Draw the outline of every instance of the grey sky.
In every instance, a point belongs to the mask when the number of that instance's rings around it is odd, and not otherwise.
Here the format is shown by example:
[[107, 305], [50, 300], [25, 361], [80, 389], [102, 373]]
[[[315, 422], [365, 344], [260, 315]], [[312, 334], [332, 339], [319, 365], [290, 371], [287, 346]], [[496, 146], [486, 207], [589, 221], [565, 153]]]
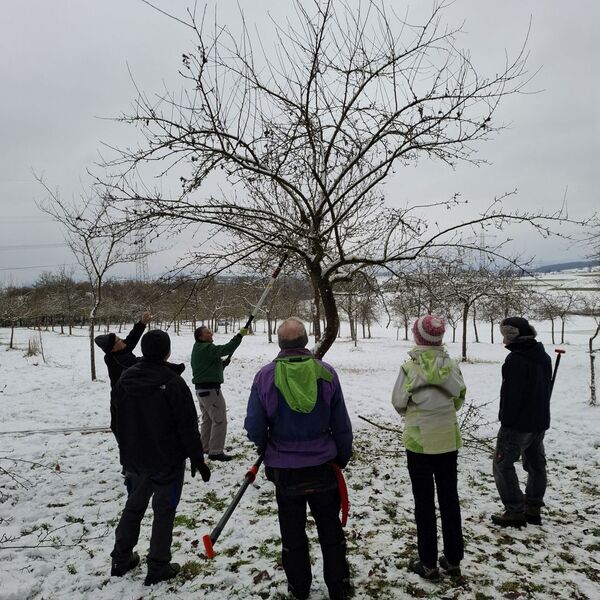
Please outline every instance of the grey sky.
[[[33, 199], [45, 195], [31, 175], [33, 168], [65, 197], [77, 196], [87, 184], [86, 169], [96, 163], [102, 142], [125, 145], [134, 140], [134, 131], [99, 117], [112, 117], [128, 109], [135, 93], [128, 71], [128, 65], [141, 89], [152, 92], [166, 85], [175, 90], [181, 54], [188, 48], [190, 36], [186, 29], [137, 0], [3, 0], [0, 21], [1, 92], [0, 97], [0, 283], [32, 282], [40, 272], [75, 262], [66, 248], [49, 246], [63, 241], [60, 228], [37, 210]], [[598, 207], [600, 148], [600, 78], [597, 28], [600, 21], [600, 4], [595, 0], [531, 0], [457, 0], [444, 12], [451, 26], [466, 22], [458, 45], [471, 50], [473, 61], [483, 71], [502, 68], [505, 49], [514, 54], [523, 40], [531, 18], [529, 72], [541, 69], [528, 88], [541, 91], [534, 95], [508, 97], [497, 115], [512, 127], [480, 147], [480, 155], [493, 164], [478, 168], [463, 166], [453, 171], [438, 163], [425, 162], [405, 170], [385, 190], [404, 204], [412, 198], [427, 199], [446, 198], [459, 191], [474, 206], [482, 207], [495, 196], [516, 188], [519, 193], [508, 205], [515, 207], [557, 209], [566, 190], [571, 216], [582, 216]], [[586, 255], [586, 249], [554, 240], [543, 242], [525, 231], [518, 231], [516, 248], [534, 253], [544, 262], [579, 258]], [[288, 12], [290, 0], [239, 2], [240, 7], [248, 6], [247, 19], [264, 28], [266, 9], [277, 11], [276, 19]], [[150, 266], [151, 275], [158, 275], [185, 249], [183, 245], [153, 259]], [[423, 13], [426, 1], [393, 2], [398, 12]], [[189, 2], [158, 0], [154, 4], [182, 14]], [[225, 19], [237, 11], [237, 2], [220, 0], [218, 11]], [[133, 270], [124, 266], [117, 274]]]

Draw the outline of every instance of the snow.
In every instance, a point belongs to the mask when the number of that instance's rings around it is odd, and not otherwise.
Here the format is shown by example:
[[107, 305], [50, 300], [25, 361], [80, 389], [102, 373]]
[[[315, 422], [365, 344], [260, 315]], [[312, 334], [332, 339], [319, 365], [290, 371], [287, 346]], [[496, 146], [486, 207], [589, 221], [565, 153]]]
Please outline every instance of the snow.
[[[201, 597], [259, 599], [286, 597], [285, 575], [278, 565], [280, 546], [273, 487], [259, 472], [257, 487], [250, 487], [215, 546], [218, 555], [212, 561], [203, 557], [201, 537], [213, 528], [255, 457], [242, 429], [248, 392], [255, 372], [277, 352], [260, 331], [245, 338], [227, 371], [224, 390], [229, 412], [228, 443], [236, 459], [229, 463], [212, 463], [213, 476], [208, 485], [187, 475], [174, 533], [173, 559], [184, 565], [185, 576], [150, 588], [143, 587], [144, 564], [122, 578], [109, 577], [114, 528], [126, 498], [114, 438], [109, 432], [45, 432], [16, 435], [11, 431], [108, 426], [109, 385], [104, 365], [99, 355], [99, 382], [90, 382], [86, 332], [78, 329], [72, 337], [43, 331], [46, 364], [40, 356], [24, 357], [31, 330], [16, 330], [17, 350], [8, 350], [9, 330], [0, 331], [0, 600], [173, 598], [189, 600]], [[402, 427], [390, 404], [390, 395], [398, 368], [412, 344], [395, 340], [396, 329], [373, 328], [374, 338], [353, 343], [343, 336], [325, 357], [338, 370], [355, 430], [355, 455], [346, 472], [352, 508], [347, 529], [349, 556], [358, 598], [386, 598], [600, 598], [600, 409], [587, 406], [589, 370], [585, 344], [592, 329], [592, 319], [574, 318], [568, 322], [567, 341], [552, 400], [552, 425], [546, 436], [549, 478], [544, 525], [504, 531], [490, 524], [489, 515], [501, 508], [491, 473], [490, 455], [466, 448], [459, 455], [459, 484], [466, 542], [465, 585], [457, 587], [447, 578], [433, 585], [406, 571], [407, 559], [415, 553], [413, 502], [400, 435], [368, 425], [359, 414], [388, 427]], [[501, 365], [507, 350], [483, 341], [469, 346], [470, 362], [461, 366], [468, 388], [467, 398], [480, 406], [489, 424], [482, 433], [494, 435]], [[327, 598], [315, 528], [309, 518], [313, 572], [312, 600]], [[192, 331], [173, 337], [173, 361], [188, 364], [184, 377], [191, 383], [189, 365]], [[138, 549], [143, 558], [148, 549], [151, 509], [143, 522]], [[548, 323], [538, 323], [540, 338], [552, 354]], [[450, 355], [459, 357], [459, 344], [449, 344]], [[215, 343], [224, 343], [230, 337], [217, 333]], [[484, 339], [489, 333], [482, 323], [480, 333]]]

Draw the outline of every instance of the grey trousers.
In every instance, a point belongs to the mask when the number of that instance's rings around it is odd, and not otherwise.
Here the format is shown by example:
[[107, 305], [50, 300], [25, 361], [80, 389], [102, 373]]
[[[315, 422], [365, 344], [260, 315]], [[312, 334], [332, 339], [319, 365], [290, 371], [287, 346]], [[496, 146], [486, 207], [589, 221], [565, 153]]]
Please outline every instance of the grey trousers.
[[128, 493], [128, 497], [115, 534], [115, 544], [111, 555], [119, 564], [127, 564], [131, 554], [138, 541], [141, 523], [151, 498], [153, 513], [152, 529], [149, 552], [147, 558], [148, 573], [159, 573], [171, 560], [171, 547], [173, 527], [176, 510], [181, 494], [184, 480], [185, 462], [184, 462], [170, 471], [152, 474], [141, 474], [127, 468], [125, 479]]
[[[493, 463], [493, 472], [497, 488], [503, 503], [509, 512], [523, 512], [526, 504], [534, 506], [542, 506], [547, 483], [546, 474], [546, 463], [544, 445], [544, 432], [521, 432], [511, 428], [501, 426], [498, 435], [495, 455]], [[528, 473], [525, 495], [521, 491], [514, 464], [522, 457], [523, 469]]]
[[220, 390], [212, 389], [202, 389], [196, 388], [196, 395], [198, 399], [201, 416], [201, 424], [200, 429], [202, 444], [204, 449], [209, 455], [213, 455], [223, 453], [227, 430], [227, 413], [225, 400]]

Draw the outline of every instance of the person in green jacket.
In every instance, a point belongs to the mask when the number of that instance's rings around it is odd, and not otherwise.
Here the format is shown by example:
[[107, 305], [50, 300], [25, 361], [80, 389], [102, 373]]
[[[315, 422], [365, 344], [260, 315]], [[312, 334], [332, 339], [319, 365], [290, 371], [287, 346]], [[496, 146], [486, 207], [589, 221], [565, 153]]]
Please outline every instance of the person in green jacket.
[[194, 333], [195, 343], [192, 351], [191, 364], [193, 375], [193, 379], [201, 413], [201, 426], [200, 430], [203, 448], [208, 452], [208, 459], [228, 462], [232, 457], [224, 453], [224, 449], [227, 430], [227, 420], [226, 403], [221, 391], [221, 386], [224, 381], [223, 371], [228, 362], [228, 358], [240, 344], [243, 337], [248, 334], [248, 329], [243, 328], [225, 345], [215, 345], [213, 341], [213, 332], [204, 325], [197, 328]]
[[442, 523], [443, 553], [439, 558], [439, 565], [453, 577], [461, 577], [460, 563], [464, 555], [461, 516], [457, 487], [457, 455], [462, 444], [456, 413], [465, 400], [466, 388], [458, 364], [449, 357], [442, 344], [445, 327], [443, 318], [433, 315], [427, 315], [415, 321], [412, 330], [416, 346], [409, 353], [410, 359], [402, 364], [392, 395], [392, 405], [405, 418], [403, 438], [415, 504], [415, 519], [417, 527], [418, 556], [409, 562], [409, 569], [426, 579], [433, 580], [439, 579], [437, 535], [434, 489], [437, 489], [438, 504]]

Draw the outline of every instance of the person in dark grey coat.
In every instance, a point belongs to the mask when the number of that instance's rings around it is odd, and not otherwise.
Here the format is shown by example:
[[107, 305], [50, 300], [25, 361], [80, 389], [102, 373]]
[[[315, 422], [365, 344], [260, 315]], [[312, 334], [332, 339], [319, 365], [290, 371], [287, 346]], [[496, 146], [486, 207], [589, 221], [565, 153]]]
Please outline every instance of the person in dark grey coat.
[[138, 541], [141, 522], [152, 496], [153, 521], [145, 584], [150, 585], [175, 577], [180, 565], [171, 562], [171, 545], [174, 520], [183, 485], [186, 459], [190, 457], [192, 478], [198, 470], [204, 481], [210, 480], [210, 471], [204, 461], [197, 414], [191, 391], [181, 376], [185, 366], [166, 362], [170, 354], [170, 339], [166, 332], [154, 330], [147, 333], [141, 340], [143, 358], [123, 373], [115, 388], [115, 433], [119, 445], [120, 459], [124, 468], [128, 497], [115, 534], [115, 543], [112, 553], [111, 576], [122, 576], [139, 564], [139, 555], [133, 551]]
[[[551, 359], [540, 342], [535, 340], [537, 333], [525, 318], [510, 317], [503, 320], [500, 328], [505, 346], [510, 352], [503, 365], [500, 398], [499, 420], [501, 424], [497, 439], [496, 451], [493, 463], [493, 472], [497, 488], [505, 508], [504, 512], [492, 515], [492, 520], [496, 525], [521, 527], [528, 523], [541, 524], [541, 509], [546, 488], [546, 464], [544, 444], [545, 431], [550, 427], [550, 401], [552, 368]], [[521, 491], [514, 464], [521, 458], [528, 476], [525, 494]]]
[[139, 322], [136, 323], [128, 335], [124, 340], [114, 333], [108, 333], [99, 335], [95, 337], [95, 343], [105, 353], [104, 360], [107, 368], [111, 386], [110, 409], [110, 429], [116, 436], [114, 422], [114, 390], [117, 383], [124, 370], [132, 366], [138, 361], [138, 357], [132, 353], [138, 343], [146, 327], [153, 317], [149, 312], [144, 312], [141, 316]]

